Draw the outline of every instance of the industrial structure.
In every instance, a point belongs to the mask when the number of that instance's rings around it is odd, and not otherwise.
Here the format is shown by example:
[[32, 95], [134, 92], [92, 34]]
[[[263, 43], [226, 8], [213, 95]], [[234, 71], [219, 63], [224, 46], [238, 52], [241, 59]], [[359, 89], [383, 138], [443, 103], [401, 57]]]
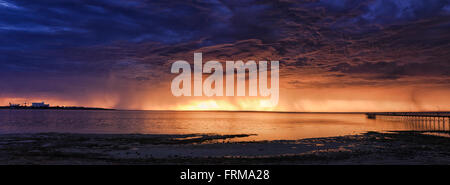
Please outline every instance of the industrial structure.
[[[51, 106], [49, 104], [45, 104], [45, 102], [33, 102], [31, 105], [31, 107], [36, 108], [47, 108]], [[12, 108], [18, 108], [27, 107], [27, 103], [22, 104], [24, 105], [20, 104], [9, 103], [9, 107]]]
[[32, 107], [48, 107], [51, 105], [47, 104], [43, 103], [45, 102], [41, 102], [37, 103], [32, 103]]

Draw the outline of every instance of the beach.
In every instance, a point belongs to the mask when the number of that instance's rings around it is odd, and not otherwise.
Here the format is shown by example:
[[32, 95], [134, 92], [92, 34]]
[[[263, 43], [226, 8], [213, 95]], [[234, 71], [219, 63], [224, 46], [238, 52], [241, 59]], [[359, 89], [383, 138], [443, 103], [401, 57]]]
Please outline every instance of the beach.
[[359, 134], [333, 137], [311, 138], [292, 140], [244, 141], [234, 141], [235, 138], [243, 138], [251, 136], [250, 134], [225, 135], [205, 134], [166, 135], [156, 134], [89, 134], [55, 133], [14, 134], [0, 134], [0, 164], [89, 164], [111, 165], [116, 164], [273, 164], [277, 165], [306, 164], [405, 164], [429, 164], [446, 165], [450, 164], [450, 142], [449, 132], [413, 131], [392, 131], [390, 132], [370, 132]]

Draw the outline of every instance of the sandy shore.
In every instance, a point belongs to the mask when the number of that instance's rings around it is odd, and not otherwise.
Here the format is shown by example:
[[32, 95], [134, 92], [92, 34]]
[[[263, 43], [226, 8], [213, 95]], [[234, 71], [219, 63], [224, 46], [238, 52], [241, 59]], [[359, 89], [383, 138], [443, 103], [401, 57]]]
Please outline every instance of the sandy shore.
[[200, 134], [182, 135], [101, 134], [69, 134], [53, 133], [31, 134], [8, 134], [0, 135], [0, 164], [446, 164], [450, 164], [450, 138], [427, 133], [411, 131], [407, 131], [382, 133], [372, 132], [360, 135], [294, 140], [251, 142], [229, 142], [229, 138], [246, 137], [250, 135], [204, 135]]

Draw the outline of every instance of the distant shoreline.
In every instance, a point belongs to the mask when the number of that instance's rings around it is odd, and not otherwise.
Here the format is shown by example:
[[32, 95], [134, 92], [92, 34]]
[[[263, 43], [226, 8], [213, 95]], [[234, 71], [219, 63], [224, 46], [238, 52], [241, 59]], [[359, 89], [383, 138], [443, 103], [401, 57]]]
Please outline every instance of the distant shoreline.
[[20, 106], [16, 107], [4, 106], [0, 106], [0, 109], [18, 110], [117, 110], [115, 109], [102, 108], [92, 107], [64, 107], [60, 106], [52, 107], [30, 107]]

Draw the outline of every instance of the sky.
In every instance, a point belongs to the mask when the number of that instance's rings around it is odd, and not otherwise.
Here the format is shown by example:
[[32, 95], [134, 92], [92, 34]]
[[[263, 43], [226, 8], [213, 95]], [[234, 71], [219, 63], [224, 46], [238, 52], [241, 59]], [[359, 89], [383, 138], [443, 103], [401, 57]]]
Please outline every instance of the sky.
[[[46, 101], [52, 105], [68, 105], [140, 110], [246, 110], [291, 111], [419, 111], [450, 110], [450, 23], [450, 0], [227, 0], [91, 0], [87, 1], [73, 0], [36, 0], [32, 1], [12, 0], [0, 0], [0, 104]], [[265, 97], [175, 97], [171, 94], [170, 82], [177, 75], [170, 73], [171, 64], [179, 59], [193, 63], [193, 52], [203, 52], [203, 61], [216, 60], [223, 62], [230, 60], [278, 60], [280, 64], [280, 99], [277, 106], [267, 107], [262, 104]]]

